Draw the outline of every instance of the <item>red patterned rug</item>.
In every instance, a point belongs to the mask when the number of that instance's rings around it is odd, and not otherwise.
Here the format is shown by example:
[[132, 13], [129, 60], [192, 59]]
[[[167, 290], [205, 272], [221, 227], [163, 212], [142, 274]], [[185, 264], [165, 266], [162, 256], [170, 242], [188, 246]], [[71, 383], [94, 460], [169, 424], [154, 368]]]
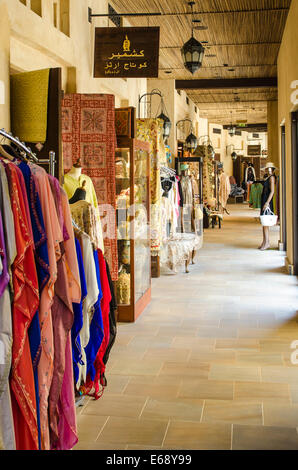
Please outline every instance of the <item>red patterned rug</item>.
[[105, 250], [105, 255], [110, 267], [112, 279], [117, 281], [118, 275], [118, 264], [115, 216], [116, 211], [115, 202], [116, 195], [115, 180], [115, 148], [116, 144], [115, 123], [115, 101], [113, 95], [105, 94], [66, 94], [62, 102], [62, 125], [63, 159], [64, 170], [66, 173], [79, 158], [84, 172], [91, 177], [97, 196], [99, 206], [105, 204], [110, 205], [115, 209], [111, 211], [101, 211]]

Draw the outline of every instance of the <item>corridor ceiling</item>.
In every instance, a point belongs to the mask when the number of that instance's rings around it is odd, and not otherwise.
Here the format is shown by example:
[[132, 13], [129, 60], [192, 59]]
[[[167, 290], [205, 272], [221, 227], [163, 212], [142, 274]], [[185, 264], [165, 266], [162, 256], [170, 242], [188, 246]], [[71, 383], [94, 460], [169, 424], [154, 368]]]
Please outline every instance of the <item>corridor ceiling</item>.
[[[187, 0], [114, 0], [110, 2], [118, 13], [154, 13], [161, 12], [162, 16], [138, 17], [129, 17], [130, 25], [135, 26], [160, 26], [160, 52], [159, 77], [164, 79], [173, 78], [177, 80], [228, 79], [272, 78], [277, 76], [277, 58], [291, 0], [197, 0], [193, 6], [194, 16], [190, 15], [191, 10]], [[256, 88], [245, 88], [233, 89], [191, 89], [183, 88], [183, 82], [178, 85], [186, 91], [188, 95], [200, 109], [200, 115], [220, 124], [230, 124], [232, 109], [233, 121], [245, 120], [249, 123], [262, 123], [267, 121], [267, 100], [277, 100], [277, 88], [272, 86]], [[207, 27], [207, 29], [194, 29], [194, 35], [206, 48], [202, 67], [193, 75], [184, 68], [180, 51], [181, 47], [191, 36], [192, 19], [201, 21], [194, 23], [195, 27]]]

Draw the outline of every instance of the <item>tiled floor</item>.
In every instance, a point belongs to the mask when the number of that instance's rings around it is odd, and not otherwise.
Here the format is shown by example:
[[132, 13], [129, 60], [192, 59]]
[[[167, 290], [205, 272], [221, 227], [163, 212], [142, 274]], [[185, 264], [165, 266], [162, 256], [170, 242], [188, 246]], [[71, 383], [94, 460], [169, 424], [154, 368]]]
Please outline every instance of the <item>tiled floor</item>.
[[[113, 349], [107, 371], [108, 385], [103, 397], [97, 401], [87, 398], [84, 405], [77, 409], [79, 442], [75, 449], [230, 449], [298, 449], [298, 365], [291, 363], [291, 342], [298, 339], [297, 308], [297, 279], [284, 273], [284, 254], [274, 249], [264, 252], [257, 250], [261, 240], [261, 228], [255, 217], [259, 214], [244, 205], [230, 206], [231, 216], [225, 216], [222, 229], [206, 230], [204, 234], [204, 246], [199, 255], [198, 263], [190, 268], [190, 273], [153, 279], [152, 302], [136, 323], [119, 325], [117, 341]], [[271, 232], [272, 247], [277, 248], [278, 233], [275, 227]]]

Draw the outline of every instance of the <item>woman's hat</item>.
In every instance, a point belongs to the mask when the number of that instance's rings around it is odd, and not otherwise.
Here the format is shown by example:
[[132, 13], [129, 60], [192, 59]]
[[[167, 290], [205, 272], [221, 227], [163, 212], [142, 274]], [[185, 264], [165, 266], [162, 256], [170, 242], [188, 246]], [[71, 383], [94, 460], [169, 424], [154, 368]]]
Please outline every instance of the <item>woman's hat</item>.
[[269, 162], [265, 165], [266, 166], [261, 169], [264, 170], [271, 168], [277, 169], [277, 168], [273, 162]]

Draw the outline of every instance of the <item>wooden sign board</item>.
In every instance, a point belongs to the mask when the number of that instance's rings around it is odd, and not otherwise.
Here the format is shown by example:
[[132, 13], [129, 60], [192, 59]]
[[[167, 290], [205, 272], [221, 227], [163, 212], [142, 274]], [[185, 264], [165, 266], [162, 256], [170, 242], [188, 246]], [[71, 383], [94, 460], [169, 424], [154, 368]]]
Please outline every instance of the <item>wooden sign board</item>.
[[158, 77], [159, 63], [159, 51], [160, 27], [111, 27], [109, 28], [95, 28], [94, 74], [94, 78], [147, 78]]
[[261, 145], [248, 145], [247, 150], [247, 154], [250, 156], [260, 156], [261, 154]]

